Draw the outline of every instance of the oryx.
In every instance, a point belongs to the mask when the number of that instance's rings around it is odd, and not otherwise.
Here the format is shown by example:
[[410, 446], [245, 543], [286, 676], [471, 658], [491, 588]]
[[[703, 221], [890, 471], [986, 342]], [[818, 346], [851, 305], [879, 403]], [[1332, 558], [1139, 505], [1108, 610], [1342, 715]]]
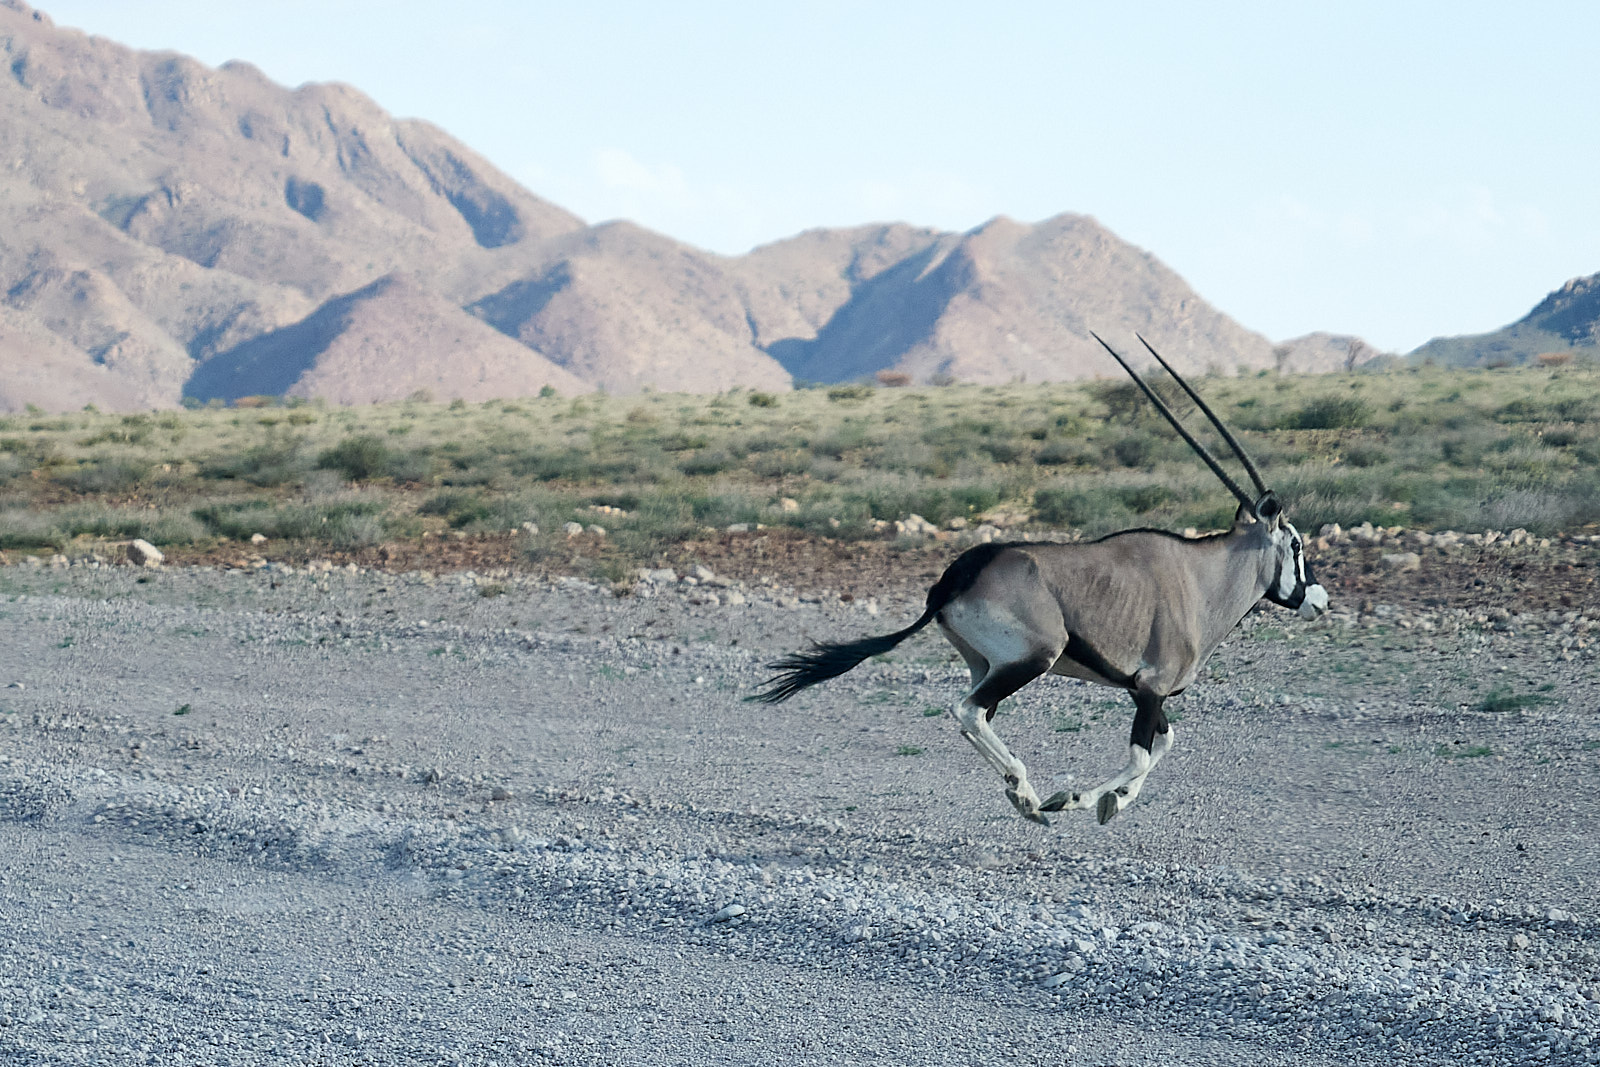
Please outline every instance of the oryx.
[[[1243, 464], [1258, 491], [1254, 499], [1243, 491], [1124, 359], [1094, 335], [1241, 503], [1227, 532], [1192, 539], [1155, 529], [1130, 529], [1087, 543], [1010, 542], [978, 545], [961, 554], [930, 589], [922, 617], [899, 632], [847, 643], [818, 645], [770, 664], [778, 673], [754, 699], [774, 703], [850, 670], [872, 655], [883, 654], [934, 620], [971, 670], [972, 690], [951, 709], [963, 735], [1006, 781], [1006, 796], [1022, 816], [1048, 825], [1044, 812], [1090, 807], [1103, 825], [1136, 798], [1150, 769], [1173, 747], [1172, 729], [1162, 710], [1165, 700], [1190, 686], [1213, 651], [1262, 597], [1313, 619], [1327, 609], [1328, 595], [1312, 577], [1300, 536], [1240, 445], [1198, 395], [1142, 337], [1138, 338], [1197, 404]], [[989, 725], [999, 702], [1047, 671], [1129, 691], [1136, 705], [1127, 765], [1094, 789], [1038, 800], [1022, 761], [1011, 754]]]

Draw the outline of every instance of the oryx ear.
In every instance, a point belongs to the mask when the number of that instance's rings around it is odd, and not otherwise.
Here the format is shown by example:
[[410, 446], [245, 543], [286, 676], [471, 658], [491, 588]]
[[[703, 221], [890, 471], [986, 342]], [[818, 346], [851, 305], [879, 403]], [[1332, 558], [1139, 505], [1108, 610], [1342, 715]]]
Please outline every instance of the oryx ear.
[[1254, 511], [1260, 520], [1275, 526], [1282, 515], [1282, 507], [1273, 492], [1269, 490], [1260, 497], [1254, 506]]

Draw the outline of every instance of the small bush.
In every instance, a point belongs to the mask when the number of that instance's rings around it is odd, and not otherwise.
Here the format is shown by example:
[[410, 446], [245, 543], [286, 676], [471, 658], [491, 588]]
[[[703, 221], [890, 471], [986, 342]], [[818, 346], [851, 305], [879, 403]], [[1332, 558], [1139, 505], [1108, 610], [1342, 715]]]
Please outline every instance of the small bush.
[[750, 393], [748, 398], [748, 402], [752, 407], [767, 408], [776, 406], [777, 402], [777, 397], [773, 394], [757, 391]]
[[1109, 451], [1119, 465], [1131, 468], [1141, 468], [1153, 464], [1161, 445], [1151, 434], [1136, 431], [1120, 438], [1112, 444]]
[[692, 454], [679, 461], [678, 468], [683, 474], [690, 477], [715, 475], [736, 466], [738, 461], [723, 450], [704, 450]]
[[1079, 527], [1120, 524], [1129, 518], [1127, 507], [1117, 495], [1102, 488], [1042, 488], [1035, 493], [1033, 510], [1036, 519], [1047, 524]]
[[241, 453], [215, 456], [202, 462], [200, 470], [201, 477], [226, 480], [243, 480], [262, 487], [274, 487], [297, 481], [306, 474], [307, 464], [303, 442], [297, 439], [277, 439], [248, 449]]
[[1093, 462], [1096, 456], [1078, 441], [1054, 440], [1046, 443], [1034, 456], [1034, 462], [1039, 465], [1052, 466], [1068, 466], [1087, 465]]
[[827, 392], [827, 396], [830, 401], [839, 402], [862, 400], [872, 396], [874, 390], [872, 386], [863, 384], [849, 384], [830, 388]]
[[1116, 494], [1125, 507], [1135, 514], [1140, 514], [1154, 510], [1176, 499], [1176, 495], [1169, 487], [1159, 484], [1146, 484], [1119, 489]]
[[1354, 468], [1363, 469], [1389, 463], [1390, 455], [1382, 449], [1374, 446], [1364, 445], [1355, 445], [1345, 450], [1344, 455], [1345, 462]]
[[1370, 406], [1361, 398], [1350, 396], [1326, 396], [1311, 401], [1284, 419], [1283, 428], [1304, 430], [1357, 428], [1366, 425], [1371, 413]]
[[379, 437], [368, 434], [348, 438], [320, 454], [316, 464], [318, 468], [339, 471], [352, 481], [362, 481], [369, 480], [384, 471], [389, 459], [389, 449]]
[[151, 466], [147, 463], [118, 459], [97, 461], [70, 471], [55, 474], [54, 480], [78, 493], [87, 494], [106, 494], [127, 492], [138, 486], [141, 481], [148, 476]]

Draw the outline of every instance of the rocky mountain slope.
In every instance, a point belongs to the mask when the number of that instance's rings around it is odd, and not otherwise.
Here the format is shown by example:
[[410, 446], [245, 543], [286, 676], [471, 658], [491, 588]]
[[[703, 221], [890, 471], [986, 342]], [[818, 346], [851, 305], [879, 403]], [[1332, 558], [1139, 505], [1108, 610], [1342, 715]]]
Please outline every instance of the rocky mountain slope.
[[522, 394], [547, 385], [565, 391], [788, 389], [792, 380], [841, 381], [884, 373], [895, 380], [1042, 381], [1113, 371], [1088, 334], [1090, 327], [1133, 349], [1137, 329], [1189, 369], [1273, 366], [1272, 345], [1203, 302], [1174, 272], [1085, 217], [1065, 214], [1032, 226], [1000, 217], [964, 234], [894, 224], [809, 232], [738, 257], [714, 256], [625, 222], [591, 226], [532, 194], [435, 126], [391, 117], [355, 89], [335, 84], [281, 88], [244, 62], [213, 69], [179, 54], [142, 52], [56, 25], [19, 0], [0, 0], [0, 149], [13, 164], [0, 180], [0, 407], [145, 409], [267, 391], [353, 403], [398, 398], [425, 387], [440, 398]]
[[1523, 318], [1499, 330], [1484, 334], [1436, 338], [1410, 353], [1409, 359], [1447, 365], [1474, 366], [1528, 363], [1542, 355], [1572, 353], [1600, 356], [1600, 273], [1570, 280], [1547, 296]]

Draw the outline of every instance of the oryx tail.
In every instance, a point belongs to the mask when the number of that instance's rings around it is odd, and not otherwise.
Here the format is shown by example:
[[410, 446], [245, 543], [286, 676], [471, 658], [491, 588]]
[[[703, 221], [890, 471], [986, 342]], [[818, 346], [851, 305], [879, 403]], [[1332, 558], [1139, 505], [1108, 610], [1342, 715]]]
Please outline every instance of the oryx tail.
[[767, 665], [779, 673], [764, 684], [766, 688], [747, 699], [772, 704], [782, 702], [802, 690], [848, 672], [870, 657], [886, 653], [928, 625], [951, 600], [970, 589], [982, 570], [1007, 543], [995, 542], [978, 546], [958, 557], [928, 592], [924, 614], [909, 626], [890, 634], [843, 643], [813, 643], [811, 649], [793, 654]]

